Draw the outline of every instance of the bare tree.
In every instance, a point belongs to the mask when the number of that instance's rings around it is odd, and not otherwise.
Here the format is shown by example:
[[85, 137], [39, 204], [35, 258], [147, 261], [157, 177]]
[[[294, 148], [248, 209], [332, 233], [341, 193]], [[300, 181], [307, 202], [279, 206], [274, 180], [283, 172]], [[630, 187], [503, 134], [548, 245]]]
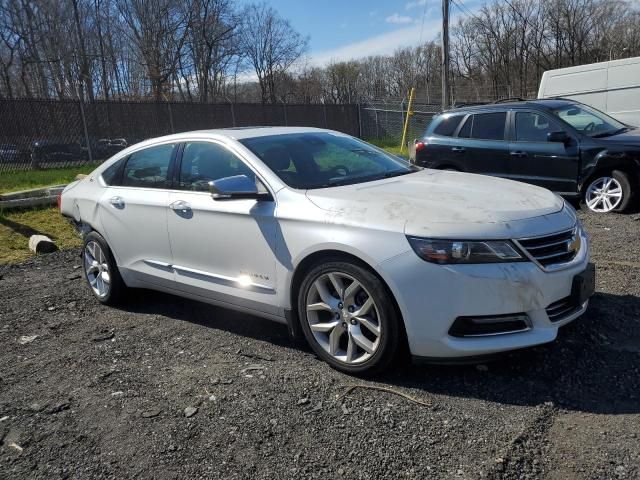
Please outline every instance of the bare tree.
[[277, 103], [277, 78], [288, 70], [303, 54], [306, 50], [308, 45], [308, 39], [296, 32], [287, 20], [279, 16], [275, 10], [264, 3], [260, 4], [250, 4], [242, 12], [243, 19], [239, 45], [242, 53], [255, 71], [260, 88], [262, 102]]

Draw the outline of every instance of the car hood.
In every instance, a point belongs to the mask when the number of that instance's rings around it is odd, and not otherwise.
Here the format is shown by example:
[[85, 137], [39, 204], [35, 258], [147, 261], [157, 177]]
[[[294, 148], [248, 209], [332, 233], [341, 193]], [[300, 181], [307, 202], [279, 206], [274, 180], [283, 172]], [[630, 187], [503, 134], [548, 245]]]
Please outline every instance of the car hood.
[[[349, 225], [358, 225], [386, 230], [398, 230], [410, 235], [461, 236], [486, 236], [512, 238], [516, 230], [534, 234], [526, 229], [522, 221], [536, 217], [547, 218], [563, 210], [564, 204], [563, 200], [548, 190], [523, 183], [487, 176], [455, 172], [424, 169], [419, 172], [383, 180], [339, 187], [309, 190], [306, 195], [314, 204], [327, 212], [327, 221]], [[554, 228], [542, 222], [540, 229], [544, 232]]]
[[621, 145], [628, 145], [636, 147], [640, 147], [640, 129], [634, 128], [630, 130], [616, 135], [593, 139], [598, 141], [604, 145], [612, 144]]

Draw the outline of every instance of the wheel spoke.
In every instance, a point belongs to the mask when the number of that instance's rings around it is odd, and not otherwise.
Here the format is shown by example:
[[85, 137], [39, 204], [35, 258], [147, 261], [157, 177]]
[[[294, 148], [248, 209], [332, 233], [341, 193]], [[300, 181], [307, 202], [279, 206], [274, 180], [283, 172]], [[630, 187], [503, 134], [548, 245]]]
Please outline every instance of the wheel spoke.
[[314, 284], [319, 295], [322, 301], [326, 304], [330, 306], [336, 303], [338, 299], [333, 296], [330, 292], [323, 278], [319, 278]]
[[340, 339], [345, 330], [342, 326], [338, 325], [332, 330], [329, 336], [329, 353], [334, 356], [336, 356], [339, 349], [339, 345]]
[[336, 321], [312, 324], [310, 326], [311, 330], [315, 331], [316, 332], [327, 333], [332, 332], [334, 328], [341, 324], [340, 323], [340, 322], [336, 320]]
[[610, 210], [613, 209], [613, 206], [610, 201], [608, 197], [604, 197], [603, 200], [604, 206], [606, 210]]
[[598, 203], [599, 199], [599, 197], [592, 197], [591, 199], [587, 201], [587, 205], [591, 208], [594, 208], [597, 203]]
[[368, 314], [374, 304], [372, 297], [368, 297], [367, 299], [361, 307], [355, 312], [354, 311], [354, 316], [362, 316]]
[[346, 361], [349, 362], [353, 362], [355, 359], [357, 352], [356, 343], [354, 337], [349, 331], [348, 336], [348, 342], [346, 356]]
[[107, 271], [103, 271], [101, 274], [101, 277], [104, 283], [109, 284], [110, 284], [110, 275]]
[[331, 273], [327, 275], [329, 279], [340, 299], [343, 300], [344, 298], [344, 286], [342, 280], [335, 273]]
[[607, 192], [609, 196], [613, 196], [617, 197], [622, 195], [622, 192], [620, 188], [615, 188], [611, 190], [610, 190]]
[[361, 287], [360, 283], [356, 280], [352, 280], [354, 281], [345, 289], [344, 294], [344, 300], [350, 299], [354, 297], [357, 292]]
[[318, 302], [311, 304], [307, 305], [307, 311], [331, 311], [332, 309], [327, 303], [323, 302]]
[[356, 320], [361, 324], [359, 325], [363, 326], [377, 337], [380, 335], [380, 330], [379, 326], [375, 324], [369, 319], [365, 317], [356, 317]]
[[374, 343], [365, 337], [359, 329], [353, 329], [351, 332], [351, 337], [356, 344], [366, 352], [370, 354], [374, 353], [375, 349]]

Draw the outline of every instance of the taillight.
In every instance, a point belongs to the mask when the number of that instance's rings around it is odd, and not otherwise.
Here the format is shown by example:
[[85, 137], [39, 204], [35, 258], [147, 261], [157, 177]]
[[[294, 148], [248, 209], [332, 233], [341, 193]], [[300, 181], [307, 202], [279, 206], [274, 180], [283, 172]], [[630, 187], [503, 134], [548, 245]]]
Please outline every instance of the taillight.
[[60, 212], [61, 210], [61, 197], [62, 193], [59, 193], [57, 196], [57, 207]]
[[415, 144], [415, 151], [418, 152], [426, 148], [427, 144], [426, 142], [421, 141], [417, 141]]

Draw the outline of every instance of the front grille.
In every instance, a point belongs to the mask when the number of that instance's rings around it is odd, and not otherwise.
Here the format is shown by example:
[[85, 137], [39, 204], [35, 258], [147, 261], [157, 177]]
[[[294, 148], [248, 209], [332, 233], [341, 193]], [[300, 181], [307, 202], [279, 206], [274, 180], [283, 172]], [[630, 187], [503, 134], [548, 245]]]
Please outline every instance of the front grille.
[[544, 267], [568, 263], [575, 258], [580, 247], [580, 237], [576, 228], [559, 233], [533, 238], [518, 240], [518, 244], [528, 253], [530, 257]]
[[551, 322], [556, 322], [568, 317], [577, 311], [583, 306], [579, 305], [576, 305], [575, 301], [572, 300], [571, 295], [555, 302], [550, 305], [546, 308], [546, 312]]

